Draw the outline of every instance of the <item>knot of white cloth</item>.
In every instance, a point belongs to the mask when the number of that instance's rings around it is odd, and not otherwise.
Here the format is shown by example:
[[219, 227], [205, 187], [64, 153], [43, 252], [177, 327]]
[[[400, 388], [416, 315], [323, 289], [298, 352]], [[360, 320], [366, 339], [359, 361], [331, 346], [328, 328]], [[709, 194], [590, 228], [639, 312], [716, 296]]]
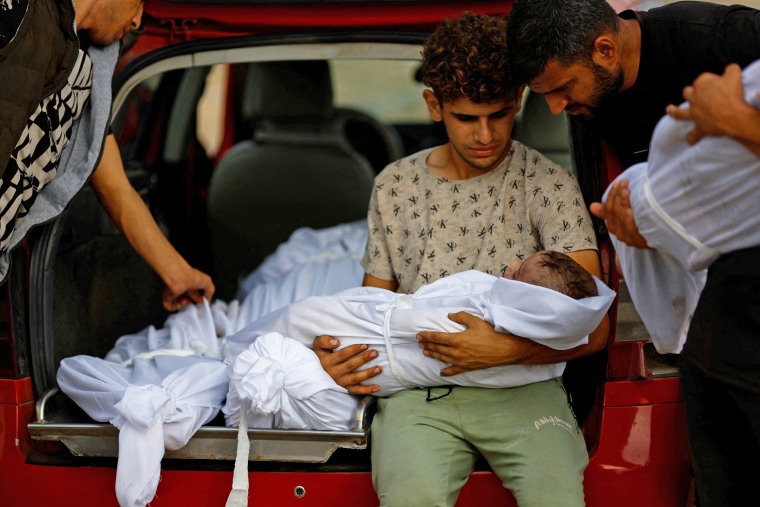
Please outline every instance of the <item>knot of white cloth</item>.
[[198, 355], [206, 357], [210, 357], [216, 359], [221, 359], [221, 353], [210, 349], [207, 344], [200, 340], [196, 339], [191, 339], [189, 343], [192, 350]]
[[392, 313], [395, 308], [412, 308], [412, 297], [408, 294], [401, 294], [392, 301], [376, 305], [376, 310], [384, 313], [383, 334], [389, 366], [391, 373], [398, 383], [402, 385], [410, 388], [415, 386], [404, 378], [394, 352], [391, 340], [391, 330], [390, 326]]
[[281, 363], [274, 359], [258, 355], [253, 351], [248, 349], [242, 353], [234, 364], [231, 376], [230, 387], [237, 392], [241, 400], [245, 399], [250, 400], [251, 408], [257, 412], [269, 415], [280, 411], [282, 406], [282, 393], [285, 381], [285, 372]]
[[412, 299], [411, 295], [407, 294], [400, 294], [392, 301], [383, 303], [376, 305], [375, 310], [382, 312], [386, 312], [386, 316], [390, 311], [391, 312], [396, 308], [412, 308]]
[[177, 398], [176, 394], [173, 390], [153, 385], [128, 386], [122, 398], [115, 406], [122, 417], [134, 427], [140, 429], [146, 429], [154, 425], [158, 422], [162, 422], [176, 410]]

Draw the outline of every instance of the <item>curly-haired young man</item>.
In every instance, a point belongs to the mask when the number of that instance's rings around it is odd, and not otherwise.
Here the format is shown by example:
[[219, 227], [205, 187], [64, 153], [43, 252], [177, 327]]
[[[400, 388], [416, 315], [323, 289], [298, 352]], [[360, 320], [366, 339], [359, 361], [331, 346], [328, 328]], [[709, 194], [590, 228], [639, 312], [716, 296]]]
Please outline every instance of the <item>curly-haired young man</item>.
[[[448, 143], [418, 152], [389, 165], [377, 176], [368, 214], [369, 239], [362, 265], [365, 270], [364, 285], [410, 293], [427, 283], [471, 268], [500, 276], [514, 259], [521, 260], [542, 248], [566, 252], [591, 273], [600, 275], [597, 249], [587, 210], [572, 174], [535, 152], [510, 138], [516, 113], [520, 110], [522, 89], [507, 78], [504, 50], [506, 24], [503, 18], [465, 13], [455, 20], [444, 21], [423, 48], [423, 81], [430, 89], [422, 92], [432, 119], [443, 124], [448, 135]], [[407, 390], [379, 400], [372, 427], [372, 467], [374, 484], [382, 506], [453, 505], [479, 455], [483, 455], [521, 506], [584, 505], [583, 474], [589, 457], [560, 383], [554, 379], [515, 388], [495, 389], [465, 387]], [[496, 332], [491, 324], [461, 311], [450, 317], [469, 328], [461, 333], [421, 332], [420, 339], [426, 355], [457, 366], [443, 369], [442, 376], [500, 365], [557, 363], [602, 349], [606, 339], [607, 319], [590, 335], [589, 344], [566, 351], [554, 351], [516, 336]], [[330, 353], [338, 344], [334, 338], [322, 336], [314, 341], [324, 367], [338, 383], [355, 393], [372, 393], [376, 388], [370, 379], [379, 368], [356, 370], [376, 354], [357, 345]]]

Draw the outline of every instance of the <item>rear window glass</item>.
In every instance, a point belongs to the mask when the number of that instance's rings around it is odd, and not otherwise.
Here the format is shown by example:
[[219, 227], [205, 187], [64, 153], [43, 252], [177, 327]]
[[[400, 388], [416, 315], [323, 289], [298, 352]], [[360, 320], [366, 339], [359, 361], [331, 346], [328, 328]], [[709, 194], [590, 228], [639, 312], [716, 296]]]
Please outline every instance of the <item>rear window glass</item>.
[[421, 63], [417, 61], [389, 60], [332, 60], [330, 65], [334, 91], [335, 106], [359, 109], [388, 124], [403, 124], [426, 123], [431, 121], [425, 104], [422, 98], [422, 92], [426, 87], [415, 78]]

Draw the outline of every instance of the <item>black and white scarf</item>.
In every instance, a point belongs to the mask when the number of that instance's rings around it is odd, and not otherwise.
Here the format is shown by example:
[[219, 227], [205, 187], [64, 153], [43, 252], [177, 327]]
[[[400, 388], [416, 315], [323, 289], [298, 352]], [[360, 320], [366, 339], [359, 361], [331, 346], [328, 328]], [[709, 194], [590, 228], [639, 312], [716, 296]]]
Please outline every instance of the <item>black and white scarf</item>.
[[[0, 251], [6, 250], [14, 232], [28, 212], [42, 188], [56, 176], [58, 163], [63, 150], [69, 142], [74, 124], [81, 115], [88, 101], [92, 84], [92, 61], [84, 51], [80, 50], [75, 65], [64, 86], [58, 91], [43, 100], [29, 119], [0, 180]], [[14, 0], [0, 0], [0, 4], [9, 2]]]

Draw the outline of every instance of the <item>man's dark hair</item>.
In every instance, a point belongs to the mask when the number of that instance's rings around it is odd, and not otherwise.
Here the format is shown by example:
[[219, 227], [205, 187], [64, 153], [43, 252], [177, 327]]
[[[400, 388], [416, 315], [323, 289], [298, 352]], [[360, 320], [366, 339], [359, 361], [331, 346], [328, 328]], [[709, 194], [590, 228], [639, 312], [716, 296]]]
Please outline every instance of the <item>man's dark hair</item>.
[[445, 19], [423, 46], [422, 55], [422, 82], [431, 89], [441, 103], [452, 102], [464, 97], [475, 103], [490, 103], [505, 99], [509, 100], [515, 98], [518, 89], [508, 77], [506, 69], [506, 56], [504, 49], [506, 38], [506, 20], [501, 16], [477, 15], [471, 12], [464, 12], [455, 20]]
[[603, 33], [618, 34], [620, 22], [616, 12], [605, 0], [517, 0], [509, 15], [507, 23], [507, 50], [510, 76], [517, 84], [525, 84], [541, 74], [550, 60], [556, 60], [565, 65], [581, 62], [590, 66], [594, 40]]
[[575, 299], [580, 299], [599, 295], [596, 284], [591, 274], [573, 259], [564, 253], [546, 250], [535, 254], [541, 256], [535, 265], [542, 269], [533, 276], [531, 283], [555, 290]]

